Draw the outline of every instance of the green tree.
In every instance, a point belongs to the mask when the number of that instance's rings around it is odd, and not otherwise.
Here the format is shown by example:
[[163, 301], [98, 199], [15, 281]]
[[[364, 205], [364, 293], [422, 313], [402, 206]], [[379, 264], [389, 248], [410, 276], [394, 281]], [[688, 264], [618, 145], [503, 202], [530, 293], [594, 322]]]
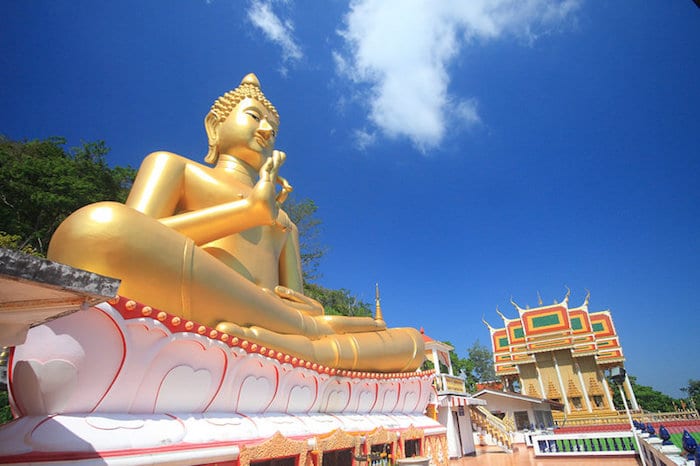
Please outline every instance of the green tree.
[[9, 400], [8, 393], [6, 384], [0, 387], [0, 425], [1, 425], [12, 420], [13, 418], [9, 404]]
[[310, 297], [317, 300], [324, 306], [325, 314], [330, 315], [359, 316], [372, 316], [372, 311], [370, 305], [351, 294], [351, 292], [345, 289], [329, 289], [317, 284], [311, 283], [305, 283], [305, 294]]
[[326, 254], [327, 248], [321, 244], [320, 240], [321, 228], [320, 230], [321, 221], [315, 215], [318, 208], [313, 200], [306, 198], [298, 202], [295, 197], [290, 196], [285, 203], [283, 207], [291, 219], [296, 225], [299, 232], [299, 240], [303, 277], [306, 283], [316, 280], [320, 278], [319, 267], [321, 258]]
[[[637, 383], [636, 377], [628, 375], [634, 394], [641, 409], [651, 412], [671, 412], [675, 410], [674, 405], [675, 399], [648, 386], [641, 385]], [[620, 393], [619, 386], [609, 379], [609, 384], [613, 389], [613, 403], [618, 410], [624, 410], [624, 405]]]
[[[450, 351], [450, 359], [455, 377], [464, 374], [467, 392], [473, 393], [475, 391], [477, 379], [474, 373], [474, 362], [467, 358], [460, 357], [456, 350]], [[457, 347], [448, 341], [444, 342], [454, 348]]]
[[10, 235], [0, 230], [0, 248], [19, 250], [25, 253], [36, 256], [40, 256], [42, 254], [35, 250], [31, 245], [25, 244], [20, 235]]
[[493, 361], [493, 356], [491, 350], [480, 343], [478, 338], [468, 350], [468, 359], [473, 363], [473, 374], [477, 382], [481, 382], [492, 381], [496, 379]]
[[304, 281], [304, 294], [320, 302], [324, 307], [326, 315], [363, 316], [373, 316], [370, 304], [359, 299], [347, 289], [330, 289], [314, 282], [319, 279], [321, 275], [319, 271], [321, 258], [327, 253], [327, 247], [320, 242], [321, 228], [321, 221], [316, 215], [318, 208], [313, 200], [306, 198], [300, 201], [293, 197], [289, 197], [285, 203], [283, 208], [296, 225], [299, 232], [299, 240], [302, 269]]
[[687, 386], [680, 389], [685, 393], [686, 393], [690, 401], [690, 406], [691, 406], [700, 411], [700, 380], [689, 379]]
[[51, 236], [59, 224], [72, 212], [85, 205], [104, 200], [125, 201], [136, 171], [129, 167], [108, 167], [106, 156], [109, 150], [103, 141], [82, 143], [79, 147], [65, 149], [66, 142], [64, 138], [54, 137], [43, 140], [15, 141], [0, 135], [0, 231], [13, 238], [20, 237], [16, 242], [17, 249], [31, 248], [44, 256]]

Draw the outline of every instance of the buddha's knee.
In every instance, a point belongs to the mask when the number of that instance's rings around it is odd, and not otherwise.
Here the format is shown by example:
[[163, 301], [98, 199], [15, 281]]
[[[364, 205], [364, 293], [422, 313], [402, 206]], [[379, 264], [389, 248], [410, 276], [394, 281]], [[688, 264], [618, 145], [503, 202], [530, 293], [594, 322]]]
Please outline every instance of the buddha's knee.
[[122, 216], [118, 214], [124, 206], [120, 204], [111, 202], [102, 202], [86, 206], [74, 212], [61, 223], [53, 235], [48, 250], [48, 258], [55, 261], [82, 268], [86, 261], [90, 263], [89, 256], [102, 255], [105, 251], [101, 246], [109, 246], [113, 241], [117, 227], [117, 219]]
[[[125, 280], [133, 271], [136, 263], [146, 267], [154, 260], [143, 260], [148, 257], [153, 257], [164, 247], [177, 248], [176, 244], [171, 245], [167, 243], [182, 243], [183, 238], [172, 238], [172, 232], [157, 221], [142, 214], [122, 204], [114, 202], [101, 202], [83, 207], [72, 214], [58, 227], [51, 240], [47, 255], [49, 259], [83, 269]], [[171, 236], [169, 242], [164, 236]], [[163, 233], [163, 228], [169, 232]]]

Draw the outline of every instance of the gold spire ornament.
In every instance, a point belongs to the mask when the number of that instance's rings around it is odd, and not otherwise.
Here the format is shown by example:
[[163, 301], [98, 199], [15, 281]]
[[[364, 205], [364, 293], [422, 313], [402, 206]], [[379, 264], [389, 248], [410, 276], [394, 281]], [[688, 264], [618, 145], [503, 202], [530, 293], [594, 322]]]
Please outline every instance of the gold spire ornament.
[[379, 286], [377, 282], [375, 285], [375, 321], [382, 322], [384, 322], [384, 320], [381, 308]]

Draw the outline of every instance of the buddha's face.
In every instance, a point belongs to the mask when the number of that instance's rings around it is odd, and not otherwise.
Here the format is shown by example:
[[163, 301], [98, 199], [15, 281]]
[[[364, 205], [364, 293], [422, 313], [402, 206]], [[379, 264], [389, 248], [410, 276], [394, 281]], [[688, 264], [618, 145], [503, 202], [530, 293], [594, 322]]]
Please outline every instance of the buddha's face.
[[274, 115], [260, 102], [252, 98], [246, 98], [240, 101], [218, 128], [218, 143], [219, 153], [232, 155], [242, 160], [256, 169], [260, 169], [265, 160], [272, 155], [278, 127], [278, 122]]

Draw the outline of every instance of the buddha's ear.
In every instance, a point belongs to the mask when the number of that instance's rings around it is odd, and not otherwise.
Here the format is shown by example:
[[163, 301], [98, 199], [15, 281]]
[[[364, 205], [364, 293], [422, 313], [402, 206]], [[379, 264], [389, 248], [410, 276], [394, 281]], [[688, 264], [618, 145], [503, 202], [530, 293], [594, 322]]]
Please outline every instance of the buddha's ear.
[[212, 112], [210, 112], [206, 115], [204, 123], [206, 132], [208, 137], [209, 145], [216, 145], [218, 142], [218, 117]]
[[208, 152], [204, 159], [206, 163], [215, 164], [218, 158], [218, 119], [213, 112], [209, 112], [206, 116], [204, 122], [205, 128], [208, 138]]

